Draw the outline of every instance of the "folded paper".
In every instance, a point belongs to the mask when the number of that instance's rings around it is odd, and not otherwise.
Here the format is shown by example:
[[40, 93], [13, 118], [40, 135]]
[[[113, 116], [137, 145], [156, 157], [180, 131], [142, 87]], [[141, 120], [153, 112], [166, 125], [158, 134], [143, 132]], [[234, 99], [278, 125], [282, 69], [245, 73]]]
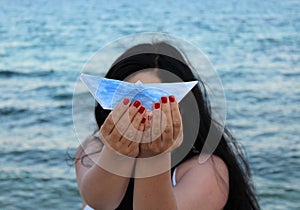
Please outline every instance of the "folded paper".
[[188, 82], [166, 83], [158, 83], [144, 84], [140, 82], [132, 83], [90, 75], [82, 73], [80, 76], [81, 81], [84, 83], [90, 92], [100, 105], [105, 109], [113, 109], [123, 98], [127, 97], [132, 101], [136, 100], [140, 100], [147, 110], [151, 110], [154, 102], [158, 102], [162, 96], [167, 96], [174, 95], [179, 103], [185, 95], [199, 82], [197, 81]]

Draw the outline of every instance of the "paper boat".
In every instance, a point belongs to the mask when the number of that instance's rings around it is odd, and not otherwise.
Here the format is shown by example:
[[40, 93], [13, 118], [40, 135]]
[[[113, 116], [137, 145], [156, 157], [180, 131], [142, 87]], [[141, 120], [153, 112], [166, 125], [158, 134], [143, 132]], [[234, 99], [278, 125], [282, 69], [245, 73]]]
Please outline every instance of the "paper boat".
[[85, 84], [89, 91], [101, 106], [105, 109], [113, 109], [123, 98], [127, 97], [131, 99], [131, 101], [140, 100], [147, 110], [152, 110], [153, 102], [159, 102], [162, 96], [167, 96], [174, 95], [179, 103], [183, 98], [199, 81], [184, 82], [170, 83], [160, 83], [144, 84], [140, 82], [135, 83], [131, 83], [122, 81], [95, 76], [82, 73], [80, 76], [81, 81]]

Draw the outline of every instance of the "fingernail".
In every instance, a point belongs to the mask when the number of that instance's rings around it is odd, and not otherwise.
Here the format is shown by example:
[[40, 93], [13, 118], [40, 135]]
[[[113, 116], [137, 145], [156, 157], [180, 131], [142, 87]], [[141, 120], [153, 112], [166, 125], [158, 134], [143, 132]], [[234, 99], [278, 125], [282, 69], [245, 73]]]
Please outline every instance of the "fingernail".
[[141, 106], [138, 111], [140, 114], [143, 114], [144, 110], [145, 112], [145, 107], [143, 106]]
[[160, 103], [158, 102], [157, 101], [154, 105], [155, 110], [156, 109], [159, 109], [160, 107]]
[[141, 105], [141, 102], [137, 100], [135, 102], [134, 100], [133, 106], [137, 108]]
[[123, 100], [123, 104], [126, 105], [131, 101], [127, 98], [124, 98]]
[[148, 121], [151, 121], [152, 117], [153, 116], [148, 115]]
[[145, 123], [146, 119], [147, 118], [143, 118], [141, 122], [142, 124]]
[[169, 97], [170, 102], [175, 102], [175, 96], [172, 95], [170, 96]]
[[162, 104], [163, 102], [164, 104], [168, 102], [168, 98], [165, 96], [161, 97]]

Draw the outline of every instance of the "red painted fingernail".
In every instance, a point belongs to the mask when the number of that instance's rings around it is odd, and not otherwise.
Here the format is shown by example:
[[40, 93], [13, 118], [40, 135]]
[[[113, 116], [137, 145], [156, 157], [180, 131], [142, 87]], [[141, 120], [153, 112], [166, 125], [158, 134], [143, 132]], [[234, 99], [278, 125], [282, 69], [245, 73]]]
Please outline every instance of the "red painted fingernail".
[[152, 117], [153, 116], [148, 115], [148, 121], [151, 121]]
[[141, 122], [141, 123], [145, 123], [146, 119], [147, 118], [143, 118]]
[[145, 109], [145, 107], [143, 106], [141, 106], [138, 111], [140, 114], [144, 113]]
[[160, 103], [158, 102], [157, 101], [154, 105], [155, 110], [156, 109], [159, 109], [160, 107]]
[[123, 104], [126, 105], [131, 101], [127, 98], [124, 98], [123, 100]]
[[172, 95], [170, 96], [169, 97], [170, 102], [175, 102], [175, 96]]
[[168, 98], [165, 96], [161, 97], [162, 104], [163, 102], [164, 104], [168, 102]]
[[141, 102], [137, 100], [135, 102], [134, 100], [133, 106], [137, 108], [141, 105]]

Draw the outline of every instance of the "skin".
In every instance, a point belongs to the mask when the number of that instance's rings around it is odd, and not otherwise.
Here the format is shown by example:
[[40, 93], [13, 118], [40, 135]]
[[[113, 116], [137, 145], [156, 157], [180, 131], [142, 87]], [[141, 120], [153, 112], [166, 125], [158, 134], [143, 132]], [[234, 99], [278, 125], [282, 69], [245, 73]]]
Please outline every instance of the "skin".
[[[125, 104], [122, 102], [112, 111], [100, 129], [99, 135], [104, 144], [94, 141], [88, 144], [84, 143], [79, 148], [76, 155], [78, 157], [83, 154], [90, 153], [102, 149], [100, 153], [89, 155], [87, 161], [91, 166], [89, 167], [83, 166], [79, 160], [76, 164], [76, 176], [79, 189], [83, 203], [83, 208], [87, 203], [95, 209], [115, 209], [120, 203], [127, 189], [129, 178], [116, 175], [107, 171], [100, 167], [103, 162], [108, 162], [113, 165], [123, 167], [128, 171], [128, 175], [133, 171], [137, 174], [141, 173], [157, 164], [162, 164], [170, 167], [171, 156], [170, 152], [179, 146], [182, 142], [183, 138], [181, 117], [177, 101], [171, 102], [168, 97], [166, 103], [159, 102], [161, 107], [158, 109], [153, 108], [152, 112], [139, 112], [143, 104], [136, 107], [131, 103]], [[171, 181], [171, 171], [169, 170], [163, 173], [153, 176], [145, 178], [135, 178], [134, 189], [133, 205], [134, 209], [168, 209], [172, 210], [177, 209], [183, 210], [187, 209], [218, 210], [222, 209], [226, 203], [229, 191], [228, 171], [224, 162], [216, 156], [212, 156], [203, 164], [198, 163], [198, 156], [186, 161], [177, 167], [176, 179], [177, 185], [173, 187]], [[154, 71], [149, 71], [145, 72], [139, 72], [127, 79], [130, 82], [135, 82], [139, 80], [145, 83], [156, 83], [161, 82]], [[161, 154], [154, 162], [145, 162], [140, 158], [152, 157]], [[134, 159], [131, 157], [139, 157], [134, 168]], [[156, 130], [162, 130], [161, 135], [155, 135]], [[126, 120], [124, 116], [129, 116], [130, 120]], [[151, 140], [149, 136], [158, 136]], [[161, 115], [165, 115], [164, 122]], [[142, 122], [142, 118], [146, 118], [145, 122]]]

